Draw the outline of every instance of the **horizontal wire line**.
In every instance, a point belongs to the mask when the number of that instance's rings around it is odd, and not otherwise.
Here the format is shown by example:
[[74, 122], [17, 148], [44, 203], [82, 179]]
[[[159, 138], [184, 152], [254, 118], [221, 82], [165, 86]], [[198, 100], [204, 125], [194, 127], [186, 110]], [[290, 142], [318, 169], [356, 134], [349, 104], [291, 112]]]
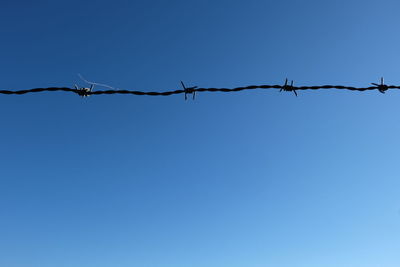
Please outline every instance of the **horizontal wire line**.
[[87, 88], [76, 89], [63, 87], [35, 88], [33, 89], [12, 91], [10, 90], [0, 90], [0, 94], [13, 94], [20, 95], [30, 93], [50, 91], [50, 92], [59, 91], [72, 92], [82, 96], [109, 94], [127, 94], [138, 95], [161, 96], [166, 96], [185, 93], [190, 94], [196, 92], [234, 92], [246, 90], [263, 89], [280, 89], [284, 91], [309, 90], [328, 89], [336, 89], [357, 91], [378, 90], [383, 92], [389, 89], [400, 89], [400, 86], [390, 85], [385, 85], [384, 91], [381, 91], [383, 86], [360, 87], [356, 87], [337, 85], [306, 86], [270, 85], [249, 85], [249, 86], [230, 88], [199, 88], [191, 87], [184, 90], [179, 90], [160, 92], [151, 92], [128, 90], [110, 90], [88, 91]]

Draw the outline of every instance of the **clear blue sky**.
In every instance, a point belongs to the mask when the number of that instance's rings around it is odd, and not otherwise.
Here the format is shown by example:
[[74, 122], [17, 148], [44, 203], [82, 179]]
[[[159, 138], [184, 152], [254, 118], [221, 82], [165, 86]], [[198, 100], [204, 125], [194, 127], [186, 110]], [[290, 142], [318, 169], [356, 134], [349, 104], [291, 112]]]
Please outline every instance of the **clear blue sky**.
[[[400, 119], [400, 93], [392, 90], [386, 93], [330, 90], [302, 91], [296, 99], [293, 94], [276, 90], [233, 93], [198, 93], [196, 101], [184, 101], [183, 95], [160, 97], [117, 95], [82, 98], [70, 93], [52, 92], [22, 95], [0, 95], [1, 128], [0, 137], [0, 267], [129, 267], [133, 266], [208, 267], [321, 267], [396, 267], [400, 265], [400, 181], [399, 177]], [[6, 1], [1, 2], [0, 89], [16, 90], [39, 87], [84, 85], [76, 74], [80, 73], [87, 79], [124, 89], [165, 91], [180, 88], [180, 79], [189, 86], [214, 87], [233, 87], [252, 84], [282, 84], [286, 77], [295, 81], [295, 85], [342, 84], [356, 86], [366, 86], [384, 76], [388, 84], [399, 84], [399, 1], [74, 1]]]

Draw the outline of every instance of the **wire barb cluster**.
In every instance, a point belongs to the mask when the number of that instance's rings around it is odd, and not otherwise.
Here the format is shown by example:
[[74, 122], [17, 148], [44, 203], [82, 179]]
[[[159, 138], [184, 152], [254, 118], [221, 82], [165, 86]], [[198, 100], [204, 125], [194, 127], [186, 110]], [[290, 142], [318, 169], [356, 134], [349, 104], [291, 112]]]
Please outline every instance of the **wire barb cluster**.
[[280, 92], [283, 91], [293, 91], [296, 97], [298, 96], [296, 90], [294, 88], [293, 84], [293, 80], [292, 80], [290, 85], [288, 85], [288, 80], [286, 77], [285, 83], [280, 90]]
[[92, 90], [94, 86], [93, 83], [89, 88], [83, 87], [79, 88], [75, 83], [75, 87], [74, 85], [77, 94], [81, 96], [82, 97], [88, 97], [92, 91]]
[[195, 99], [195, 95], [197, 86], [191, 87], [186, 87], [184, 83], [181, 80], [181, 84], [184, 90], [185, 98], [186, 101], [187, 99], [187, 94], [192, 94], [193, 98], [193, 100]]
[[384, 79], [385, 78], [381, 77], [381, 82], [380, 84], [372, 83], [371, 84], [375, 86], [376, 86], [379, 91], [380, 92], [384, 94], [389, 88], [388, 86], [384, 84]]
[[384, 93], [390, 89], [400, 89], [400, 86], [390, 85], [386, 85], [382, 76], [379, 84], [375, 83], [370, 83], [374, 86], [366, 87], [355, 87], [338, 85], [304, 86], [293, 86], [293, 79], [289, 85], [286, 78], [284, 85], [254, 85], [232, 88], [199, 88], [196, 86], [190, 87], [186, 87], [184, 83], [181, 81], [182, 90], [177, 90], [160, 92], [125, 90], [103, 90], [93, 91], [94, 83], [89, 88], [85, 87], [78, 87], [76, 84], [74, 88], [61, 87], [39, 88], [24, 90], [13, 91], [9, 90], [0, 90], [0, 94], [13, 94], [20, 95], [30, 93], [49, 91], [51, 92], [56, 91], [72, 92], [82, 97], [87, 97], [91, 95], [127, 94], [137, 95], [160, 96], [168, 96], [178, 94], [184, 94], [185, 100], [187, 100], [187, 95], [191, 94], [194, 101], [196, 92], [236, 92], [245, 90], [264, 89], [279, 89], [280, 91], [293, 92], [297, 97], [298, 95], [296, 91], [301, 90], [333, 89], [347, 90], [358, 91], [377, 90], [382, 93]]

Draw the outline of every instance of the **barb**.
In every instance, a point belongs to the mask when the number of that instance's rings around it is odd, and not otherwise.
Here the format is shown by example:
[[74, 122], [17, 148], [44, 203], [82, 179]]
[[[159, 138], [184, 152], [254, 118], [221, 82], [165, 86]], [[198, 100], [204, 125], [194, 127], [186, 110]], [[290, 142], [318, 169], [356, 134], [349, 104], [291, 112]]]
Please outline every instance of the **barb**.
[[380, 84], [372, 83], [370, 84], [377, 86], [377, 88], [379, 91], [380, 92], [384, 94], [388, 89], [388, 86], [384, 84], [384, 79], [385, 78], [381, 77], [381, 82]]
[[187, 99], [187, 94], [192, 94], [193, 96], [193, 100], [195, 99], [195, 95], [197, 86], [192, 87], [188, 87], [188, 89], [182, 81], [181, 80], [181, 84], [184, 90], [185, 98], [186, 101]]
[[38, 88], [14, 91], [8, 90], [0, 90], [0, 94], [6, 94], [10, 95], [13, 94], [20, 95], [30, 93], [43, 92], [48, 91], [52, 92], [57, 91], [72, 92], [84, 97], [91, 95], [95, 95], [126, 94], [137, 95], [160, 96], [168, 96], [178, 94], [184, 94], [186, 100], [188, 94], [192, 94], [194, 100], [196, 92], [236, 92], [245, 90], [266, 89], [278, 89], [281, 91], [293, 91], [297, 97], [297, 90], [308, 90], [331, 89], [358, 91], [378, 90], [379, 92], [384, 93], [390, 89], [400, 89], [400, 86], [384, 84], [383, 77], [380, 84], [372, 83], [373, 86], [367, 87], [357, 87], [338, 85], [327, 85], [305, 86], [293, 86], [293, 80], [289, 86], [287, 78], [284, 85], [254, 85], [232, 88], [210, 88], [186, 87], [182, 80], [180, 85], [184, 88], [180, 90], [174, 90], [161, 92], [149, 91], [121, 90], [104, 90], [92, 91], [94, 83], [90, 88], [74, 86], [75, 88], [60, 87]]
[[79, 88], [76, 84], [74, 86], [77, 94], [81, 96], [82, 97], [88, 97], [90, 93], [91, 93], [94, 86], [93, 83], [90, 87], [90, 88], [83, 87]]
[[296, 90], [294, 88], [293, 84], [293, 80], [292, 80], [290, 85], [288, 85], [288, 80], [286, 77], [285, 84], [281, 87], [280, 92], [283, 91], [293, 91], [296, 97], [298, 96]]

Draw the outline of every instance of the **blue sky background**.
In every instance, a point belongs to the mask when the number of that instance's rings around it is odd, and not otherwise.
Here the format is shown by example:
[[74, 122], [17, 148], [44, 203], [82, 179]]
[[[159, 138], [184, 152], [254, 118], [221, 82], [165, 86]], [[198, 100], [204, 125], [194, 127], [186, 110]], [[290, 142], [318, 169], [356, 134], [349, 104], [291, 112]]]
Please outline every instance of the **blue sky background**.
[[[333, 90], [301, 91], [298, 98], [289, 93], [272, 90], [233, 93], [199, 93], [195, 101], [184, 101], [183, 95], [164, 97], [117, 95], [82, 98], [70, 93], [54, 92], [20, 95], [0, 95], [0, 267], [40, 267], [220, 266], [388, 267], [400, 266], [400, 196], [399, 191], [400, 93], [392, 90], [383, 95], [378, 92], [356, 92]], [[84, 85], [76, 74], [80, 73], [87, 79], [124, 89], [165, 91], [180, 88], [179, 80], [202, 87], [233, 87], [252, 84], [282, 84], [287, 76], [299, 85], [343, 84], [364, 87], [384, 76], [388, 84], [399, 84], [399, 1], [103, 1], [7, 1], [1, 1], [0, 89], [18, 90], [39, 87]]]

